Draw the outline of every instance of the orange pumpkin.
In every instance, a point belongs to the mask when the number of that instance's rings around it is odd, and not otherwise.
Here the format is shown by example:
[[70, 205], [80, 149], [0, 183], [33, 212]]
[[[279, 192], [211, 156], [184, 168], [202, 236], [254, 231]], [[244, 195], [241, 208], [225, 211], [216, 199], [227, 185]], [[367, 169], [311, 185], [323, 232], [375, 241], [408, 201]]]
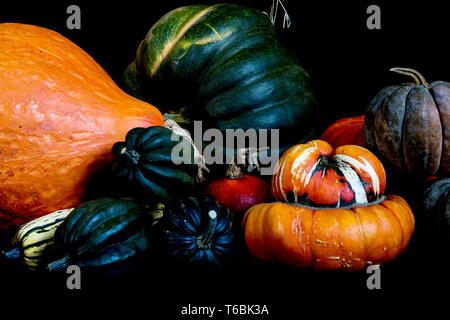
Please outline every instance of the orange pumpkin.
[[365, 204], [378, 199], [383, 194], [386, 184], [386, 174], [383, 166], [376, 156], [366, 149], [355, 145], [340, 146], [335, 151], [327, 142], [320, 140], [314, 140], [307, 143], [294, 146], [289, 149], [280, 157], [271, 180], [271, 192], [276, 199], [315, 206], [332, 207], [339, 207], [352, 204]]
[[275, 260], [297, 267], [304, 268], [308, 267], [319, 270], [359, 270], [370, 264], [380, 264], [388, 262], [397, 256], [405, 249], [414, 230], [415, 220], [409, 205], [401, 197], [393, 195], [384, 197], [386, 182], [385, 171], [380, 161], [367, 149], [353, 145], [340, 146], [335, 150], [325, 141], [315, 140], [288, 149], [279, 159], [271, 181], [271, 192], [276, 199], [287, 201], [288, 203], [277, 202], [261, 204], [252, 207], [246, 212], [242, 221], [246, 245], [251, 255], [258, 259], [270, 261]]
[[111, 149], [114, 142], [122, 140], [131, 128], [163, 125], [163, 117], [155, 107], [129, 96], [120, 89], [100, 66], [85, 52], [73, 43], [56, 32], [36, 26], [10, 23], [1, 23], [0, 29], [0, 225], [17, 225], [49, 212], [76, 206], [81, 200], [88, 180], [96, 170], [112, 159]]
[[343, 118], [338, 120], [330, 125], [323, 133], [320, 138], [320, 139], [328, 142], [332, 147], [336, 148], [343, 145], [357, 145], [365, 148], [364, 133], [363, 129], [364, 127], [364, 121], [365, 115], [350, 117]]
[[315, 270], [360, 270], [371, 264], [381, 264], [389, 262], [405, 250], [413, 232], [415, 223], [414, 217], [410, 208], [404, 199], [398, 196], [388, 196], [381, 203], [347, 209], [313, 209], [279, 202], [259, 204], [250, 208], [246, 213], [243, 219], [243, 226], [246, 246], [253, 257], [266, 261], [278, 261], [298, 268], [311, 268]]

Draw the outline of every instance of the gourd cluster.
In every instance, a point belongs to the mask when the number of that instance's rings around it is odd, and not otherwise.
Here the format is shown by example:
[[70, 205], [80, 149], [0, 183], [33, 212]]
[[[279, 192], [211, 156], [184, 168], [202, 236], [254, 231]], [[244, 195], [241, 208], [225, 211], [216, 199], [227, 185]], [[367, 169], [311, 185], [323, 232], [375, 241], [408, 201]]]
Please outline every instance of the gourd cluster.
[[[169, 12], [153, 25], [138, 47], [135, 58], [125, 70], [122, 88], [118, 87], [98, 64], [79, 47], [55, 32], [36, 26], [6, 23], [0, 24], [0, 71], [0, 107], [3, 117], [0, 126], [0, 226], [14, 231], [13, 242], [2, 251], [2, 259], [22, 259], [27, 269], [57, 271], [72, 265], [113, 273], [157, 253], [171, 264], [204, 268], [225, 268], [240, 256], [235, 253], [242, 249], [253, 258], [316, 270], [361, 270], [369, 265], [388, 263], [405, 251], [414, 232], [417, 221], [408, 202], [399, 195], [387, 194], [391, 177], [400, 174], [410, 177], [424, 190], [418, 210], [431, 225], [431, 233], [448, 241], [450, 220], [449, 190], [450, 106], [450, 83], [440, 81], [428, 84], [420, 73], [410, 68], [392, 68], [393, 72], [412, 77], [413, 83], [385, 87], [373, 98], [362, 115], [338, 120], [320, 135], [315, 126], [319, 109], [309, 75], [281, 42], [266, 15], [252, 8], [229, 4], [186, 6]], [[257, 171], [259, 164], [239, 160], [239, 149], [232, 164], [205, 166], [189, 133], [195, 120], [202, 120], [205, 128], [230, 129], [280, 129], [280, 138], [279, 159], [271, 177], [263, 176]], [[175, 119], [181, 126], [167, 126], [167, 119]], [[258, 154], [246, 154], [245, 159], [258, 159]], [[173, 152], [181, 144], [181, 152]]]

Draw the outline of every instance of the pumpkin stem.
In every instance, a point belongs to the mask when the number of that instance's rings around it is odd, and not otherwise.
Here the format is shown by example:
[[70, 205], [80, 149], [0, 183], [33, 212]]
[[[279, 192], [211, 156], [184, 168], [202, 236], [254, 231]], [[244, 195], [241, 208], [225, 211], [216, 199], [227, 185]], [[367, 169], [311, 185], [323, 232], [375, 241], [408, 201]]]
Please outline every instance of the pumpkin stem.
[[164, 127], [165, 127], [171, 130], [176, 134], [183, 137], [190, 143], [194, 151], [194, 162], [197, 164], [198, 168], [197, 178], [197, 182], [203, 182], [205, 179], [203, 171], [210, 172], [209, 168], [206, 167], [206, 160], [199, 151], [194, 142], [188, 130], [183, 128], [175, 121], [171, 119], [165, 119], [164, 123]]
[[285, 0], [273, 0], [271, 8], [269, 17], [272, 24], [273, 25], [275, 25], [275, 23], [278, 11], [279, 4], [284, 12], [283, 23], [283, 28], [287, 27], [288, 28], [290, 27], [291, 23], [291, 21], [288, 13], [282, 2]]
[[238, 164], [246, 165], [248, 162], [248, 166], [246, 167], [246, 171], [249, 172], [253, 171], [255, 168], [259, 171], [260, 170], [260, 166], [258, 162], [258, 156], [261, 152], [266, 151], [270, 148], [268, 147], [263, 147], [258, 149], [252, 148], [240, 148], [237, 150], [237, 154], [235, 158], [235, 162]]
[[390, 71], [401, 74], [410, 76], [411, 77], [414, 79], [416, 85], [422, 85], [428, 88], [428, 84], [423, 76], [417, 71], [413, 69], [409, 68], [406, 68], [396, 67], [395, 68], [391, 68]]
[[233, 162], [227, 167], [226, 174], [225, 174], [228, 179], [238, 179], [242, 178], [243, 174], [241, 166]]
[[217, 213], [213, 210], [212, 210], [208, 212], [208, 219], [206, 228], [205, 232], [196, 239], [196, 244], [199, 249], [210, 249], [212, 245], [212, 239], [214, 235], [216, 229], [217, 223]]
[[139, 153], [138, 153], [134, 150], [129, 150], [125, 147], [123, 147], [120, 152], [121, 156], [125, 157], [127, 160], [131, 165], [132, 166], [134, 166], [138, 165], [140, 157]]
[[21, 255], [21, 251], [19, 248], [15, 248], [8, 251], [2, 251], [0, 257], [2, 261], [4, 257], [6, 260], [11, 260], [18, 259]]
[[152, 225], [154, 225], [163, 217], [164, 213], [164, 204], [160, 203], [159, 203], [155, 205], [154, 211], [151, 212], [152, 218], [153, 220]]
[[66, 256], [65, 257], [50, 263], [47, 266], [47, 270], [53, 272], [53, 271], [57, 271], [67, 267], [69, 264], [69, 262], [70, 258]]

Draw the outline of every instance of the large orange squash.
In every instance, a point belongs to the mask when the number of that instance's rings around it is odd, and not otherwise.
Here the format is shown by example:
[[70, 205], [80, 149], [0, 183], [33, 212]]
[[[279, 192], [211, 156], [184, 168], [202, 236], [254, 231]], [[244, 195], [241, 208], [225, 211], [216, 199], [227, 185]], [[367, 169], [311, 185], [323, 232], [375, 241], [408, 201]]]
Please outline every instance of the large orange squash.
[[154, 125], [163, 125], [163, 117], [155, 107], [125, 94], [99, 65], [85, 52], [73, 43], [54, 31], [31, 25], [4, 23], [0, 25], [0, 226], [16, 225], [56, 210], [75, 206], [80, 202], [88, 180], [97, 169], [112, 159], [111, 150], [113, 143], [124, 139], [126, 132], [135, 127], [146, 127]]
[[250, 254], [255, 258], [267, 261], [278, 261], [298, 268], [311, 268], [315, 270], [362, 270], [366, 265], [387, 263], [402, 253], [407, 246], [414, 229], [415, 221], [409, 205], [400, 196], [391, 195], [381, 203], [345, 209], [323, 209], [317, 210], [279, 202], [259, 204], [250, 208], [246, 213], [243, 220], [243, 225], [245, 233], [245, 241]]

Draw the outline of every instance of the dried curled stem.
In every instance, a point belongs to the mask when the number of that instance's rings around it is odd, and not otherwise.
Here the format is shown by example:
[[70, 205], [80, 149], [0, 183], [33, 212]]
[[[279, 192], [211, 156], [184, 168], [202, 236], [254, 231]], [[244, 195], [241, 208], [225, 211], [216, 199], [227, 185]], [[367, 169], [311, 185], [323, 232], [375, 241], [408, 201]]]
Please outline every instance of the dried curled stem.
[[283, 4], [284, 0], [272, 0], [272, 5], [270, 11], [269, 18], [273, 26], [274, 25], [275, 25], [276, 20], [278, 11], [278, 7], [281, 6], [282, 10], [284, 11], [283, 24], [283, 28], [289, 28], [291, 24], [291, 21], [288, 13], [284, 5]]
[[247, 172], [251, 172], [255, 169], [260, 170], [260, 166], [258, 161], [258, 157], [261, 152], [266, 151], [270, 148], [268, 147], [257, 148], [241, 148], [237, 150], [237, 152], [236, 157], [234, 161], [239, 165], [243, 165], [246, 169]]
[[171, 119], [166, 119], [163, 126], [171, 130], [176, 134], [186, 139], [191, 145], [193, 149], [194, 153], [194, 163], [198, 166], [197, 181], [202, 183], [205, 179], [203, 171], [209, 172], [210, 170], [206, 167], [206, 163], [205, 159], [199, 151], [195, 145], [188, 130], [184, 129], [173, 120]]

